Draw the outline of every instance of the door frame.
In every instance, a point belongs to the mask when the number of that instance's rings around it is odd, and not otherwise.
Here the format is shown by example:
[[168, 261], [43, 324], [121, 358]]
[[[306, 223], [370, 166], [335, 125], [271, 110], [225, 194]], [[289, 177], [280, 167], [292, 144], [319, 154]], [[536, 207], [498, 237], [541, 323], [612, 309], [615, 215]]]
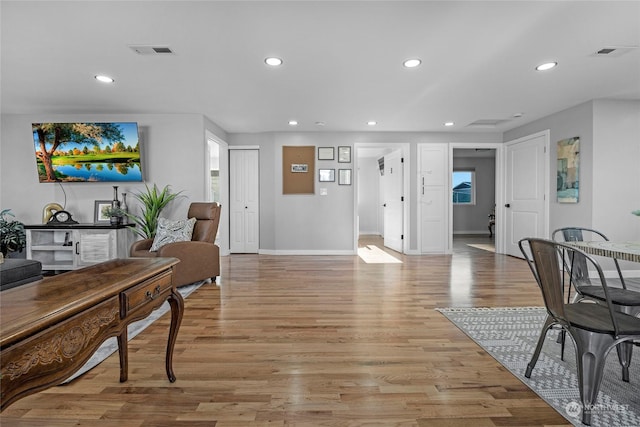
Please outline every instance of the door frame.
[[229, 156], [228, 152], [229, 148], [228, 143], [222, 140], [207, 129], [205, 133], [205, 200], [210, 201], [210, 169], [208, 141], [211, 140], [219, 145], [220, 189], [220, 203], [222, 207], [220, 214], [219, 229], [219, 241], [220, 255], [225, 256], [229, 255], [229, 196]]
[[[256, 150], [258, 153], [258, 165], [260, 165], [260, 145], [240, 145], [238, 146], [228, 146], [228, 153], [233, 149], [234, 151], [243, 150]], [[260, 188], [260, 172], [258, 172], [258, 200], [259, 206], [257, 211], [258, 215], [258, 246], [256, 254], [260, 254], [260, 199], [261, 195]], [[228, 243], [229, 241], [228, 252], [231, 255], [230, 246], [230, 231], [231, 227], [230, 222], [230, 215], [228, 221], [229, 234]], [[229, 174], [230, 166], [230, 155], [228, 154], [227, 157], [227, 168]], [[227, 183], [227, 188], [230, 189], [230, 177]], [[228, 201], [229, 207], [228, 211], [230, 212], [230, 201]]]
[[359, 149], [368, 148], [376, 148], [382, 150], [389, 149], [392, 151], [400, 149], [403, 160], [403, 195], [404, 199], [403, 212], [403, 234], [402, 253], [409, 254], [410, 222], [409, 217], [411, 209], [411, 201], [410, 184], [411, 174], [410, 143], [399, 143], [395, 142], [379, 143], [357, 142], [354, 145], [353, 168], [354, 166], [353, 181], [354, 185], [353, 200], [353, 253], [357, 255], [359, 233], [358, 214], [358, 195], [359, 189], [358, 172], [358, 153]]
[[495, 247], [496, 253], [504, 253], [504, 247], [505, 243], [504, 236], [505, 231], [503, 218], [505, 214], [504, 207], [506, 179], [506, 165], [504, 157], [505, 147], [505, 143], [460, 143], [452, 142], [448, 144], [449, 148], [449, 171], [447, 181], [447, 189], [449, 194], [448, 201], [449, 206], [448, 221], [448, 231], [447, 254], [452, 253], [453, 247], [453, 211], [452, 188], [453, 161], [454, 149], [466, 149], [487, 148], [496, 150], [495, 163], [495, 178], [496, 226], [494, 231], [495, 237]]
[[[506, 207], [504, 206], [507, 196], [506, 179], [508, 156], [506, 155], [507, 147], [532, 139], [540, 137], [544, 137], [545, 154], [544, 159], [543, 170], [545, 195], [543, 213], [543, 232], [544, 236], [537, 237], [550, 238], [550, 196], [551, 192], [550, 183], [551, 182], [550, 175], [550, 129], [542, 130], [504, 143], [503, 166], [503, 171], [504, 175], [503, 180], [504, 184], [501, 189], [502, 197], [502, 202], [496, 212], [496, 233], [499, 228], [501, 233], [500, 243], [502, 249], [500, 253], [506, 253], [506, 240], [507, 236], [506, 217]], [[500, 213], [501, 223], [498, 223], [498, 210]], [[498, 238], [495, 242], [498, 243]]]
[[[391, 183], [389, 175], [385, 173], [381, 180], [382, 186], [383, 188], [384, 200], [382, 200], [384, 208], [383, 213], [383, 236], [384, 246], [395, 251], [398, 249], [388, 245], [393, 245], [392, 239], [387, 236], [385, 229], [390, 228], [388, 224], [393, 224], [393, 221], [388, 221], [388, 216], [390, 216], [390, 210], [389, 199], [393, 204], [393, 200], [386, 191], [387, 187], [393, 191], [397, 190], [394, 185], [387, 185]], [[392, 155], [396, 156], [397, 161], [399, 161], [401, 173], [400, 181], [401, 193], [404, 193], [404, 168], [403, 153], [401, 149], [396, 149], [384, 155], [384, 166], [386, 171], [389, 165], [388, 158]], [[400, 205], [402, 212], [400, 216], [402, 220], [401, 234], [404, 233], [404, 212], [406, 208], [404, 204], [404, 194], [400, 194], [401, 202], [400, 200], [401, 205]], [[405, 248], [404, 243], [405, 240], [402, 235], [399, 244], [402, 253], [404, 253]]]

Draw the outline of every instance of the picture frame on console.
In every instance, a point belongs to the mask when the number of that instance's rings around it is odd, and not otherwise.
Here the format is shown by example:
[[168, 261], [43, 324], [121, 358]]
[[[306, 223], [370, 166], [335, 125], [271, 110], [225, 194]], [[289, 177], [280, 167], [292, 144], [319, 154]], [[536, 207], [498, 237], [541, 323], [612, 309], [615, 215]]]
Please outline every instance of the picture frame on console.
[[110, 223], [110, 216], [105, 213], [106, 209], [111, 207], [113, 201], [109, 200], [96, 200], [94, 203], [94, 223], [99, 224], [106, 224]]

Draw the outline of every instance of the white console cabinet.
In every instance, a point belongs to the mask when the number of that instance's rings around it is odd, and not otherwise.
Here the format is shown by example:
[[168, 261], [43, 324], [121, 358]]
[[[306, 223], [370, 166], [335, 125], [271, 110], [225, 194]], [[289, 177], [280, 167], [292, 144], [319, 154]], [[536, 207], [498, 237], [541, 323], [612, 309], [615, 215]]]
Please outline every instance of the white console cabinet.
[[42, 225], [25, 225], [27, 241], [27, 258], [40, 261], [44, 270], [73, 270], [117, 258], [128, 258], [129, 250], [134, 235], [127, 225], [78, 224], [53, 226], [44, 224]]

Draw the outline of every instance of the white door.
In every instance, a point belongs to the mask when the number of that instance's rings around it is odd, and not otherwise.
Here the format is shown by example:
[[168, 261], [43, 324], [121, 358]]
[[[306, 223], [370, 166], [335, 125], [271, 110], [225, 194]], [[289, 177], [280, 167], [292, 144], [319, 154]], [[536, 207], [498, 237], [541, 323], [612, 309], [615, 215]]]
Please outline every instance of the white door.
[[384, 174], [382, 178], [384, 191], [384, 245], [389, 248], [402, 253], [403, 249], [403, 169], [402, 154], [401, 150], [397, 150], [384, 157]]
[[258, 150], [230, 150], [229, 158], [230, 164], [229, 170], [230, 176], [229, 182], [230, 188], [230, 253], [257, 253], [259, 248], [259, 161]]
[[448, 185], [449, 181], [448, 176], [447, 144], [420, 144], [419, 149], [419, 173], [420, 247], [421, 253], [446, 253], [448, 245], [448, 208], [449, 196]]
[[523, 258], [518, 245], [519, 240], [525, 237], [535, 237], [548, 238], [548, 201], [546, 196], [547, 188], [548, 155], [547, 150], [549, 138], [548, 131], [529, 136], [507, 143], [506, 152], [506, 179], [505, 214], [506, 238], [505, 251], [508, 255]]

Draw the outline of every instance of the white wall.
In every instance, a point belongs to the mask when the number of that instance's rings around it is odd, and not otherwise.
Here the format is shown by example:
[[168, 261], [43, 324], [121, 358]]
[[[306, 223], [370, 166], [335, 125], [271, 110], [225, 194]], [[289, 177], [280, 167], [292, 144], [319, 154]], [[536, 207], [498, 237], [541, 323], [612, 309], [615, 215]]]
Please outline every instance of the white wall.
[[[454, 142], [493, 143], [502, 142], [502, 133], [426, 133], [392, 132], [287, 132], [273, 133], [269, 132], [256, 134], [228, 134], [229, 146], [260, 146], [260, 173], [261, 179], [260, 192], [260, 247], [262, 253], [355, 253], [354, 242], [354, 197], [358, 182], [356, 173], [353, 186], [340, 186], [336, 183], [322, 183], [328, 190], [328, 196], [320, 196], [317, 191], [320, 183], [316, 180], [316, 195], [282, 195], [282, 147], [299, 145], [320, 146], [352, 146], [352, 152], [355, 143], [387, 144], [406, 143], [410, 144], [410, 153], [405, 158], [405, 173], [411, 174], [411, 184], [409, 195], [405, 195], [409, 211], [409, 227], [408, 246], [410, 251], [417, 251], [417, 204], [416, 149], [418, 143], [445, 143]], [[347, 164], [335, 161], [318, 161], [316, 155], [316, 170], [319, 163], [327, 168], [355, 168], [354, 162]]]
[[640, 241], [640, 218], [629, 213], [640, 208], [640, 101], [631, 102], [598, 100], [594, 102], [594, 125], [593, 182], [593, 228], [606, 231], [607, 236], [613, 240], [633, 240]]
[[[590, 228], [592, 224], [593, 184], [593, 116], [592, 101], [571, 108], [546, 117], [505, 133], [504, 140], [509, 141], [548, 129], [550, 130], [550, 163], [549, 180], [551, 187], [548, 194], [550, 198], [549, 227], [550, 232], [559, 228], [569, 226], [581, 226]], [[557, 202], [556, 188], [557, 160], [557, 141], [576, 136], [580, 137], [580, 187], [579, 202], [574, 204]]]
[[[28, 224], [41, 223], [43, 206], [51, 202], [64, 203], [63, 188], [67, 195], [66, 208], [80, 223], [93, 223], [94, 200], [110, 200], [113, 196], [112, 183], [38, 183], [31, 127], [32, 122], [52, 121], [57, 122], [84, 121], [138, 121], [143, 160], [142, 166], [144, 179], [148, 185], [158, 184], [159, 189], [170, 184], [172, 191], [183, 191], [184, 197], [179, 198], [164, 211], [162, 216], [173, 218], [185, 217], [190, 201], [205, 200], [204, 159], [204, 117], [196, 114], [126, 114], [113, 115], [68, 114], [64, 115], [1, 115], [0, 148], [0, 208], [5, 209], [10, 208], [18, 220]], [[119, 183], [119, 192], [132, 193], [144, 189], [144, 183]], [[126, 200], [134, 213], [138, 203], [129, 195]], [[220, 133], [220, 129], [209, 121], [209, 126]], [[222, 133], [221, 138], [228, 137]]]
[[[169, 184], [174, 191], [182, 190], [184, 196], [162, 215], [172, 219], [185, 216], [189, 201], [205, 200], [205, 129], [210, 130], [231, 145], [247, 145], [260, 147], [260, 247], [262, 251], [278, 253], [314, 251], [318, 253], [354, 253], [354, 202], [357, 173], [352, 186], [339, 186], [337, 182], [325, 184], [329, 195], [292, 196], [282, 194], [282, 145], [351, 146], [355, 143], [410, 143], [410, 151], [404, 168], [412, 177], [408, 201], [410, 233], [408, 237], [408, 250], [417, 250], [417, 210], [416, 147], [418, 143], [467, 142], [501, 142], [502, 135], [497, 133], [420, 133], [380, 132], [358, 133], [336, 132], [226, 134], [211, 121], [198, 114], [122, 114], [106, 115], [84, 114], [43, 115], [2, 115], [0, 137], [0, 209], [10, 208], [23, 223], [41, 223], [43, 205], [52, 202], [64, 203], [64, 197], [60, 184], [38, 183], [33, 149], [31, 123], [45, 121], [136, 121], [139, 125], [143, 155], [143, 174], [148, 185], [156, 184], [160, 187]], [[94, 200], [111, 200], [113, 192], [111, 184], [90, 183], [62, 184], [67, 196], [66, 207], [79, 222], [93, 223]], [[119, 191], [131, 193], [145, 188], [142, 183], [122, 183]], [[355, 163], [340, 163], [336, 161], [322, 161], [327, 168], [355, 168]], [[136, 208], [135, 200], [130, 200], [131, 210]]]
[[[560, 112], [506, 133], [505, 142], [549, 128], [551, 136], [551, 182], [555, 183], [557, 157], [555, 149], [557, 141], [575, 136], [580, 136], [580, 189], [579, 202], [575, 204], [557, 203], [555, 185], [550, 191], [550, 230], [568, 226], [579, 226], [596, 229], [606, 234], [611, 240], [640, 241], [640, 218], [631, 214], [631, 210], [640, 209], [640, 101], [594, 100]], [[627, 274], [636, 276], [640, 274], [636, 263], [623, 263], [622, 268], [627, 270]], [[602, 260], [603, 268], [611, 270], [613, 266], [606, 260]]]

